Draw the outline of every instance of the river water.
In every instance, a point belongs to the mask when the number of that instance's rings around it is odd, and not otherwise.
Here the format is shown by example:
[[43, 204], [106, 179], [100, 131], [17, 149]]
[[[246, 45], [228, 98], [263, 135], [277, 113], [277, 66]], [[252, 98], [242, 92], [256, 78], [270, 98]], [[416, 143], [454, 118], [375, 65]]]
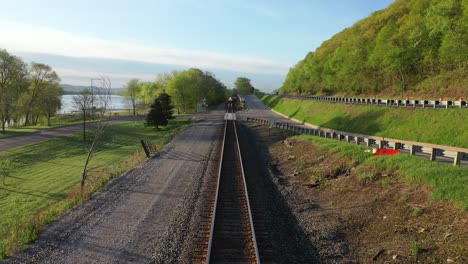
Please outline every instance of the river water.
[[[109, 110], [113, 111], [120, 110], [127, 110], [132, 108], [129, 100], [122, 96], [116, 95], [111, 95], [111, 106]], [[78, 109], [74, 106], [73, 97], [74, 95], [63, 95], [62, 98], [62, 109], [58, 112], [61, 113], [69, 113], [78, 111]], [[99, 97], [95, 95], [95, 99], [96, 105], [99, 105]]]

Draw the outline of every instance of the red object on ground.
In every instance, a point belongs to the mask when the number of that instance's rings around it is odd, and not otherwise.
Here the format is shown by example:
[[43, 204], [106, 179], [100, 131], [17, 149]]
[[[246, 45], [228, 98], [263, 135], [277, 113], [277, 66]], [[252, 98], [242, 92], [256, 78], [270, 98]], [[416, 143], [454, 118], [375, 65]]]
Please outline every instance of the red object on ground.
[[400, 151], [398, 150], [394, 150], [383, 148], [378, 149], [373, 155], [375, 156], [390, 155], [395, 155], [400, 153]]

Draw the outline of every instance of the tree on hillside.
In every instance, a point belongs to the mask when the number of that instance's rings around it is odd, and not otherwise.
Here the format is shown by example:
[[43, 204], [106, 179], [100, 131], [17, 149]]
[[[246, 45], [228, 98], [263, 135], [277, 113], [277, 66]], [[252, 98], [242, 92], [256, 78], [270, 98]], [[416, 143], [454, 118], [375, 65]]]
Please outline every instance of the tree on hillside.
[[41, 113], [47, 118], [47, 125], [51, 127], [50, 119], [56, 114], [58, 110], [60, 110], [62, 105], [61, 102], [61, 97], [63, 93], [63, 90], [59, 85], [55, 84], [50, 84], [45, 90], [44, 94], [43, 95], [40, 99], [38, 105], [39, 103]]
[[52, 85], [58, 85], [60, 80], [58, 76], [55, 71], [53, 71], [51, 67], [45, 64], [37, 63], [32, 62], [31, 67], [30, 66], [31, 83], [29, 87], [29, 91], [25, 99], [25, 125], [29, 125], [33, 123], [31, 119], [33, 115], [37, 115], [38, 114], [33, 112], [38, 109], [38, 103], [40, 99], [44, 94], [46, 89]]
[[3, 134], [5, 134], [5, 124], [11, 120], [13, 114], [18, 108], [18, 102], [21, 95], [26, 90], [27, 86], [25, 86], [25, 78], [27, 74], [27, 68], [25, 63], [20, 58], [11, 55], [5, 50], [0, 49], [0, 119]]
[[156, 98], [163, 90], [162, 86], [155, 82], [140, 82], [139, 85], [139, 90], [137, 96], [137, 98], [143, 105], [148, 106], [153, 102], [154, 98]]
[[193, 93], [194, 88], [194, 84], [189, 73], [185, 71], [176, 74], [172, 80], [167, 84], [167, 92], [171, 95], [173, 100], [176, 105], [178, 113], [185, 113], [191, 109], [191, 105], [195, 95]]
[[250, 94], [254, 93], [254, 87], [250, 84], [251, 80], [247, 78], [243, 77], [238, 77], [235, 82], [234, 84], [236, 89], [242, 94]]
[[131, 102], [133, 110], [133, 116], [136, 116], [136, 109], [137, 97], [139, 93], [140, 88], [138, 79], [131, 79], [127, 84], [125, 88], [125, 96], [127, 96]]
[[388, 8], [381, 10], [358, 22], [324, 42], [314, 52], [310, 52], [290, 70], [281, 89], [283, 93], [329, 94], [337, 93], [346, 94], [374, 94], [382, 92], [392, 94], [422, 91], [440, 95], [441, 87], [453, 97], [456, 93], [463, 97], [463, 84], [466, 78], [466, 66], [468, 62], [468, 45], [466, 39], [468, 31], [468, 2], [464, 0], [396, 0]]
[[165, 126], [168, 124], [168, 120], [174, 119], [173, 114], [173, 108], [171, 101], [171, 96], [166, 93], [161, 93], [154, 101], [148, 114], [146, 120], [146, 124], [149, 126], [154, 126], [157, 128], [160, 126]]

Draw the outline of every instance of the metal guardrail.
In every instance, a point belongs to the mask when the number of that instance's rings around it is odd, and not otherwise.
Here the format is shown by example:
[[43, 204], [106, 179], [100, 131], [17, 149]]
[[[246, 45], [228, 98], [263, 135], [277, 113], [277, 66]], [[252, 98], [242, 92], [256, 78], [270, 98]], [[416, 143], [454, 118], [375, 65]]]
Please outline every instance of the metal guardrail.
[[458, 100], [443, 100], [442, 98], [438, 100], [432, 100], [406, 99], [404, 100], [394, 99], [357, 98], [339, 97], [312, 96], [295, 95], [280, 95], [278, 96], [289, 98], [301, 99], [306, 100], [313, 100], [325, 102], [338, 103], [358, 104], [369, 105], [392, 106], [402, 107], [423, 108], [442, 108], [446, 109], [451, 108], [468, 108], [468, 101], [461, 98]]
[[424, 143], [417, 143], [401, 140], [391, 139], [379, 137], [363, 135], [352, 133], [323, 128], [313, 128], [300, 126], [289, 123], [275, 122], [269, 120], [258, 118], [252, 118], [248, 117], [247, 121], [253, 122], [280, 129], [290, 131], [296, 134], [302, 134], [313, 135], [326, 138], [372, 147], [393, 149], [405, 152], [411, 155], [424, 154], [428, 156], [431, 161], [436, 161], [438, 157], [443, 157], [451, 160], [453, 165], [458, 166], [460, 165], [462, 161], [468, 161], [468, 149]]

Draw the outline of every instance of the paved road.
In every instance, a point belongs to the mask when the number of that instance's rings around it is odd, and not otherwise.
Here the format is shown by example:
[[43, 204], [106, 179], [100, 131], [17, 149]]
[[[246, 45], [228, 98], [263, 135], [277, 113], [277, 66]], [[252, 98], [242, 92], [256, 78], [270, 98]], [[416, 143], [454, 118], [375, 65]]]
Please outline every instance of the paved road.
[[160, 243], [161, 237], [170, 222], [171, 215], [183, 199], [185, 191], [195, 185], [193, 179], [202, 179], [206, 172], [207, 165], [212, 159], [212, 152], [222, 131], [224, 111], [217, 110], [200, 115], [197, 123], [175, 138], [173, 142], [164, 148], [160, 155], [147, 160], [131, 171], [115, 180], [103, 190], [95, 195], [82, 206], [76, 208], [48, 226], [40, 235], [39, 239], [31, 245], [30, 249], [6, 260], [6, 263], [145, 263], [154, 261], [154, 255], [157, 251], [156, 246]]
[[248, 111], [242, 111], [237, 113], [239, 118], [242, 120], [246, 120], [248, 117], [257, 118], [261, 118], [271, 120], [269, 119], [274, 118], [277, 122], [297, 124], [297, 123], [289, 119], [275, 113], [261, 101], [257, 97], [253, 95], [245, 95], [244, 99], [245, 99], [248, 107]]
[[[74, 133], [80, 132], [83, 128], [83, 124], [78, 124], [58, 128], [44, 129], [34, 133], [26, 135], [3, 138], [0, 138], [0, 151], [6, 151], [6, 150], [27, 145], [32, 144], [51, 139], [52, 138], [63, 136]], [[131, 118], [118, 118], [111, 121], [112, 123], [116, 123], [135, 120]], [[95, 123], [88, 123], [86, 128], [90, 128], [94, 127]]]

